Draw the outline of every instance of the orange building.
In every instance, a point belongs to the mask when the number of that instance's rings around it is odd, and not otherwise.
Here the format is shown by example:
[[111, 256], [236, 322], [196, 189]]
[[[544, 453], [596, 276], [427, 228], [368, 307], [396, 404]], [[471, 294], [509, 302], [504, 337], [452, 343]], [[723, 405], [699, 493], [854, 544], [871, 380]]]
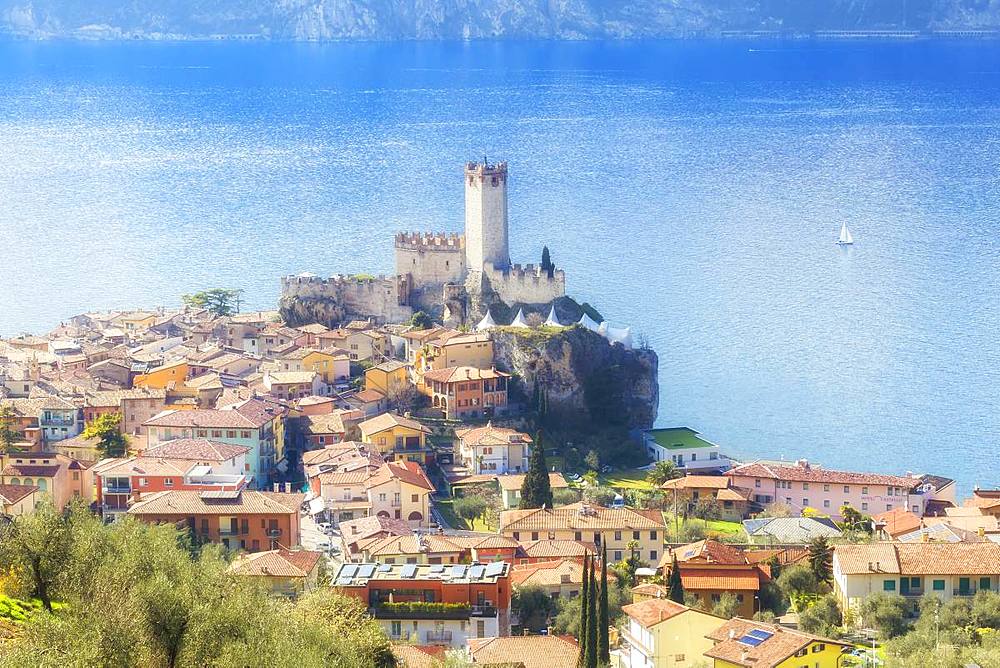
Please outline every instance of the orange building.
[[751, 618], [759, 609], [759, 592], [763, 584], [771, 579], [769, 568], [763, 563], [751, 563], [744, 551], [732, 546], [710, 540], [703, 540], [667, 551], [660, 563], [665, 579], [669, 578], [674, 556], [677, 557], [684, 592], [710, 607], [721, 600], [721, 596], [728, 592], [736, 597], [738, 604], [737, 615]]
[[430, 397], [432, 405], [441, 409], [447, 419], [460, 419], [464, 417], [489, 417], [503, 412], [507, 404], [507, 393], [509, 374], [492, 369], [482, 369], [466, 366], [460, 366], [425, 372], [423, 377], [425, 390]]
[[221, 544], [229, 549], [254, 552], [299, 546], [301, 533], [299, 509], [305, 497], [301, 494], [241, 490], [229, 492], [215, 491], [164, 491], [150, 495], [130, 507], [127, 514], [147, 523], [169, 523], [189, 529], [197, 540]]

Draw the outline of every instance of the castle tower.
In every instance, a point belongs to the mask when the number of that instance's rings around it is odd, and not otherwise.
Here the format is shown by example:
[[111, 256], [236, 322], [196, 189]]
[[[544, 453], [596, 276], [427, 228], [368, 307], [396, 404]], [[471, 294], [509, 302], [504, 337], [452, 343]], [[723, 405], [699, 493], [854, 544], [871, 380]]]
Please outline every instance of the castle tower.
[[485, 159], [480, 163], [467, 163], [465, 170], [465, 224], [466, 266], [469, 271], [480, 271], [487, 262], [502, 271], [510, 266], [508, 235], [507, 192], [507, 163], [501, 162], [491, 165]]

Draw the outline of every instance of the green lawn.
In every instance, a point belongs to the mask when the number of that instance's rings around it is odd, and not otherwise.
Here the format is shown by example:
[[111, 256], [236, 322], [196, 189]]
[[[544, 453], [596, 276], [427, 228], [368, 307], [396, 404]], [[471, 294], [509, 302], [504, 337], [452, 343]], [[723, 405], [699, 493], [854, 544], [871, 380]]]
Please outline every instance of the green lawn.
[[654, 486], [646, 481], [647, 471], [636, 469], [625, 469], [627, 470], [613, 471], [608, 474], [602, 474], [598, 476], [598, 481], [600, 485], [608, 486], [613, 488], [624, 489], [653, 490]]
[[[704, 520], [692, 517], [687, 520], [688, 524], [704, 525], [706, 532], [712, 532], [726, 534], [739, 534], [743, 530], [742, 523], [719, 520]], [[668, 512], [663, 512], [664, 521], [669, 528], [673, 530], [675, 523], [673, 515]]]
[[452, 528], [462, 530], [468, 530], [486, 532], [492, 532], [497, 529], [491, 527], [480, 517], [471, 522], [457, 516], [454, 512], [451, 499], [434, 501], [434, 506], [440, 513], [446, 523]]

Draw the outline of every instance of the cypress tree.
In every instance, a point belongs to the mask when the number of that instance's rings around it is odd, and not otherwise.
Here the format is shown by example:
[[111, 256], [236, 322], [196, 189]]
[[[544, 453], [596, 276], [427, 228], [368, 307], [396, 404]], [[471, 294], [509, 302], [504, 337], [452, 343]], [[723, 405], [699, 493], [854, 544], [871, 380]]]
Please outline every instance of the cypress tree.
[[600, 665], [610, 665], [609, 627], [609, 611], [608, 588], [607, 565], [607, 549], [606, 544], [603, 544], [602, 564], [601, 575], [601, 584], [598, 615], [598, 653], [597, 660]]
[[668, 583], [668, 595], [669, 599], [677, 603], [684, 604], [684, 593], [679, 566], [675, 553], [672, 560], [670, 577]]
[[588, 567], [588, 554], [585, 553], [583, 565], [583, 571], [580, 599], [580, 622], [579, 626], [578, 639], [580, 651], [578, 659], [578, 665], [582, 668], [587, 668], [586, 659], [586, 649], [588, 636], [589, 588]]
[[586, 664], [587, 668], [597, 668], [598, 662], [598, 620], [597, 615], [596, 572], [595, 556], [590, 565], [588, 592], [588, 629], [586, 649]]
[[540, 507], [552, 508], [553, 498], [542, 441], [541, 431], [536, 437], [529, 462], [529, 467], [522, 484], [519, 508], [523, 509], [542, 508]]
[[550, 254], [549, 250], [547, 246], [543, 246], [542, 256], [541, 263], [541, 269], [552, 277], [554, 266], [551, 261]]

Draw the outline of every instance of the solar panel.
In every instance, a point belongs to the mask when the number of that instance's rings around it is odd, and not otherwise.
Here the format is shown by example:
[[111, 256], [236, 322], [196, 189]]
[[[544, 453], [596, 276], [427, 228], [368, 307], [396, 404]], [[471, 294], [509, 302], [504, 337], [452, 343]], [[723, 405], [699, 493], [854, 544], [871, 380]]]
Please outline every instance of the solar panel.
[[773, 633], [769, 631], [761, 629], [753, 629], [747, 633], [747, 635], [762, 640], [766, 640], [772, 637]]
[[403, 566], [400, 576], [405, 579], [411, 579], [415, 577], [417, 570], [417, 566], [414, 564], [408, 564]]
[[502, 575], [504, 569], [505, 563], [501, 561], [502, 562], [493, 562], [486, 566], [485, 571], [485, 577], [493, 577]]
[[354, 577], [357, 572], [358, 568], [358, 564], [345, 564], [340, 572], [340, 578], [345, 578], [350, 579]]
[[444, 570], [444, 566], [442, 565], [432, 565], [430, 568], [430, 573], [442, 573]]
[[466, 569], [466, 565], [454, 565], [451, 570], [451, 574], [452, 578], [461, 578], [465, 576]]
[[363, 564], [358, 568], [357, 578], [364, 579], [371, 578], [374, 573], [376, 569], [376, 564]]
[[386, 573], [391, 572], [392, 568], [392, 564], [383, 564], [385, 565], [380, 565], [378, 568], [378, 572], [382, 573]]
[[758, 646], [765, 641], [762, 639], [758, 638], [747, 635], [743, 635], [739, 640], [740, 643], [754, 647]]
[[476, 564], [470, 567], [469, 570], [469, 578], [475, 580], [483, 578], [486, 568], [485, 566]]

